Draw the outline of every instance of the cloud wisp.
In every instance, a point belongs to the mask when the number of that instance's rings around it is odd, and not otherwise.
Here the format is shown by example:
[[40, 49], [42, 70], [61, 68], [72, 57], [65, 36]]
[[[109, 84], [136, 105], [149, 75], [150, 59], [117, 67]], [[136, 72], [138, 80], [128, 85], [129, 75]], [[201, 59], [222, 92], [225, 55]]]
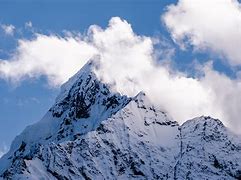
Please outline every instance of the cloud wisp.
[[16, 27], [11, 24], [7, 25], [8, 24], [1, 24], [1, 27], [5, 34], [8, 35], [13, 36], [14, 34], [15, 28]]
[[[111, 19], [107, 28], [103, 29], [95, 25], [91, 26], [86, 35], [76, 36], [61, 37], [54, 35], [47, 36], [45, 35], [37, 34], [35, 39], [29, 40], [20, 40], [19, 45], [15, 53], [10, 60], [0, 60], [0, 77], [15, 82], [19, 82], [24, 79], [29, 78], [37, 78], [41, 76], [47, 77], [49, 84], [53, 86], [58, 86], [64, 82], [76, 72], [91, 58], [97, 55], [100, 59], [100, 68], [96, 69], [96, 73], [103, 81], [112, 85], [113, 89], [130, 96], [134, 96], [140, 91], [145, 91], [152, 101], [165, 110], [175, 119], [181, 122], [196, 116], [209, 115], [221, 119], [227, 125], [237, 131], [241, 129], [241, 123], [239, 117], [239, 109], [241, 109], [241, 80], [233, 80], [228, 77], [213, 70], [212, 65], [208, 64], [199, 69], [204, 75], [198, 78], [190, 78], [186, 74], [176, 71], [165, 66], [160, 65], [155, 58], [154, 40], [149, 37], [138, 35], [134, 33], [130, 24], [124, 20], [115, 17]], [[164, 48], [163, 52], [167, 51]]]
[[6, 152], [7, 154], [8, 149], [6, 145], [3, 143], [2, 147], [0, 147], [0, 159]]
[[162, 16], [162, 19], [166, 25], [169, 30], [174, 41], [180, 45], [180, 47], [184, 48], [189, 45], [193, 45], [196, 50], [207, 50], [224, 57], [230, 65], [235, 66], [241, 66], [241, 52], [239, 46], [241, 39], [241, 4], [236, 0], [203, 0], [199, 1], [191, 0], [179, 0], [176, 5], [171, 5], [167, 8], [167, 12]]

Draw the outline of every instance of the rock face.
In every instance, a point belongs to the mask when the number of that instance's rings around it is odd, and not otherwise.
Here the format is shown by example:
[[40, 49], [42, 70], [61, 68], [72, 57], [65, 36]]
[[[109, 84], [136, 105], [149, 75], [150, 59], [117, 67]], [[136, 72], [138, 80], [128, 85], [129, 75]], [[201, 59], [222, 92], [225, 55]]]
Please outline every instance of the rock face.
[[5, 179], [108, 179], [241, 179], [241, 138], [229, 132], [220, 121], [209, 117], [200, 117], [187, 121], [181, 126], [164, 112], [160, 110], [150, 103], [147, 96], [141, 92], [134, 97], [128, 97], [112, 91], [96, 77], [93, 68], [98, 65], [90, 61], [73, 77], [63, 86], [60, 94], [57, 98], [56, 102], [39, 122], [26, 128], [13, 142], [9, 152], [0, 159], [0, 178]]

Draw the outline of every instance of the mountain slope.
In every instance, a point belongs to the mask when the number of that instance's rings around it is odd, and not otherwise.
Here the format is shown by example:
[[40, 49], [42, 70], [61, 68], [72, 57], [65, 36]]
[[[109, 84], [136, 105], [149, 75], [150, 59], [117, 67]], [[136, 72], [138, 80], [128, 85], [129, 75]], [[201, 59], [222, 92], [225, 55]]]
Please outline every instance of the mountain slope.
[[204, 179], [241, 179], [241, 138], [235, 135], [228, 131], [226, 127], [219, 120], [208, 117], [201, 117], [185, 122], [180, 128], [180, 139], [181, 143], [180, 154], [177, 164], [175, 168], [176, 178], [179, 179], [198, 179], [200, 176]]
[[202, 177], [202, 179], [241, 179], [241, 138], [236, 136], [227, 130], [220, 121], [207, 117], [200, 117], [186, 122], [180, 126], [165, 113], [153, 105], [145, 94], [141, 92], [134, 97], [128, 97], [112, 91], [109, 87], [101, 82], [94, 73], [94, 68], [98, 68], [98, 63], [90, 60], [78, 73], [62, 86], [61, 92], [53, 106], [39, 122], [26, 128], [13, 142], [9, 152], [0, 159], [0, 176], [5, 179], [131, 179], [196, 179]]

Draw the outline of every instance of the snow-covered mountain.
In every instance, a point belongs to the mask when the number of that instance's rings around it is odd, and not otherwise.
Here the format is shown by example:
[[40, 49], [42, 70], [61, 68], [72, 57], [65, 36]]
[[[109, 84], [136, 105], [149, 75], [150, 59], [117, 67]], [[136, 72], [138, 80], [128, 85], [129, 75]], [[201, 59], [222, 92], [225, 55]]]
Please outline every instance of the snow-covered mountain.
[[26, 128], [13, 142], [9, 152], [0, 159], [0, 178], [5, 179], [109, 179], [241, 179], [241, 137], [230, 132], [219, 120], [208, 117], [200, 117], [187, 121], [180, 125], [166, 114], [151, 103], [145, 93], [141, 92], [134, 97], [130, 97], [114, 92], [105, 84], [100, 81], [92, 69], [99, 65], [93, 61], [89, 61], [79, 72], [63, 85], [60, 95], [56, 98], [56, 102], [39, 122]]

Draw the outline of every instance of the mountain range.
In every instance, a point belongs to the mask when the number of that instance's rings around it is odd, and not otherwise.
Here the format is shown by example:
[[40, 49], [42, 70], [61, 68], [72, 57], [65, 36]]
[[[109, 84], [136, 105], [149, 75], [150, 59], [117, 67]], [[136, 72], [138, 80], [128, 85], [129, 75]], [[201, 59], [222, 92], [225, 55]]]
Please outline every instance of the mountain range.
[[39, 122], [29, 126], [13, 140], [9, 152], [0, 159], [0, 179], [64, 179], [142, 179], [205, 179], [209, 180], [216, 179], [241, 179], [241, 137], [235, 134], [225, 127], [220, 120], [205, 116], [197, 117], [180, 124], [169, 116], [168, 113], [155, 106], [144, 92], [140, 92], [132, 97], [113, 91], [110, 85], [104, 83], [96, 74], [94, 69], [99, 65], [94, 61], [89, 61], [83, 68], [61, 87], [61, 91], [54, 104]]

